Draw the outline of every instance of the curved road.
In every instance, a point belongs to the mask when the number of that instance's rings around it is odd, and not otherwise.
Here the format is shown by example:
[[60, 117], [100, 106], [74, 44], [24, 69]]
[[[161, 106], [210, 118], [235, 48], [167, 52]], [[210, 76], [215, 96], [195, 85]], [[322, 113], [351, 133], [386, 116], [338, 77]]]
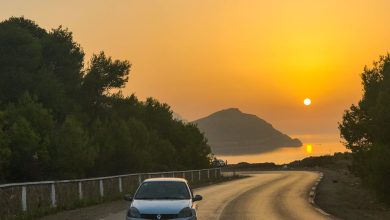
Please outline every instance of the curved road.
[[195, 192], [204, 196], [204, 200], [199, 203], [198, 212], [199, 219], [243, 219], [247, 220], [258, 219], [308, 219], [312, 220], [317, 219], [331, 219], [317, 210], [309, 202], [309, 191], [319, 177], [319, 173], [302, 171], [276, 171], [274, 172], [259, 172], [252, 174], [252, 177], [236, 181], [228, 182], [214, 186], [204, 187]]
[[[309, 191], [319, 176], [317, 172], [299, 171], [271, 171], [267, 172], [257, 172], [249, 174], [253, 177], [223, 183], [197, 189], [194, 193], [202, 195], [204, 199], [198, 203], [198, 220], [215, 220], [219, 219], [240, 220], [264, 219], [271, 220], [276, 219], [301, 220], [331, 219], [330, 217], [323, 214], [309, 203]], [[111, 214], [103, 218], [105, 220], [113, 220], [124, 219], [126, 211]]]

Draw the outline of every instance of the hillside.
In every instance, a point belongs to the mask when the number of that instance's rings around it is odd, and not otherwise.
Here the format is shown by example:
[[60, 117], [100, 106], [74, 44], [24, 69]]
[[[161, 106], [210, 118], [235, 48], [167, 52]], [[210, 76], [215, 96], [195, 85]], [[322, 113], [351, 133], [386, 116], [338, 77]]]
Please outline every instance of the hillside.
[[291, 138], [287, 135], [277, 130], [269, 123], [255, 115], [247, 114], [242, 112], [236, 108], [228, 109], [216, 112], [204, 118], [194, 121], [198, 126], [201, 131], [205, 133], [214, 154], [219, 155], [231, 155], [254, 154], [272, 150], [283, 147], [299, 147], [303, 145], [300, 140]]

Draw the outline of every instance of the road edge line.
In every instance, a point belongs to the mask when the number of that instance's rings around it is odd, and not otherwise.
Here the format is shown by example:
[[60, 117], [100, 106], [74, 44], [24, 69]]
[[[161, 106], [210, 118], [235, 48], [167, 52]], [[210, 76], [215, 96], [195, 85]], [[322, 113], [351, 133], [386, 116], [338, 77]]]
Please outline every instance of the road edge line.
[[319, 184], [323, 178], [324, 174], [322, 172], [318, 172], [319, 174], [319, 176], [312, 187], [309, 193], [309, 202], [316, 210], [322, 214], [331, 217], [329, 216], [333, 216], [332, 215], [328, 213], [323, 210], [315, 203], [316, 191], [317, 188]]

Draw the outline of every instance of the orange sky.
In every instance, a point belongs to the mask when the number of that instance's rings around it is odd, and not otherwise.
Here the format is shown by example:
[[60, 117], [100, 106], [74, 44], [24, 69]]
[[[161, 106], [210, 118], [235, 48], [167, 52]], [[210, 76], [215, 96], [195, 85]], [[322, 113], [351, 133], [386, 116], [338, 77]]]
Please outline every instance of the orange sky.
[[[133, 66], [129, 83], [124, 90], [125, 94], [136, 93], [141, 99], [152, 96], [171, 105], [173, 110], [190, 121], [224, 108], [237, 107], [246, 112], [255, 114], [270, 122], [277, 128], [289, 134], [322, 133], [337, 133], [337, 122], [341, 120], [342, 111], [358, 100], [361, 94], [361, 88], [359, 75], [365, 65], [369, 65], [381, 55], [390, 50], [390, 30], [388, 26], [390, 19], [390, 1], [331, 0], [270, 0], [266, 1], [192, 0], [146, 0], [86, 1], [0, 0], [0, 19], [4, 20], [11, 16], [23, 16], [34, 20], [40, 25], [48, 29], [62, 25], [74, 32], [75, 40], [81, 44], [88, 57], [102, 50], [116, 58], [131, 60]], [[313, 106], [307, 107], [302, 104], [304, 97], [311, 97]]]

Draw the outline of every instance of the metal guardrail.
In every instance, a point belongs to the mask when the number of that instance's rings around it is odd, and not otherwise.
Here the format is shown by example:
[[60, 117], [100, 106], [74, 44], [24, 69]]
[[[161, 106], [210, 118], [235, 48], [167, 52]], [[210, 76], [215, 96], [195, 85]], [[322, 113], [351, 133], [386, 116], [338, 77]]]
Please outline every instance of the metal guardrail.
[[32, 211], [47, 210], [58, 208], [66, 208], [75, 207], [79, 204], [85, 202], [95, 203], [108, 199], [119, 198], [125, 192], [130, 193], [134, 193], [140, 183], [147, 178], [158, 177], [177, 177], [184, 178], [191, 183], [197, 183], [206, 180], [216, 179], [221, 177], [221, 168], [213, 168], [211, 169], [192, 170], [182, 171], [156, 172], [148, 173], [140, 173], [112, 176], [93, 178], [53, 181], [30, 182], [6, 184], [0, 185], [0, 219], [16, 217], [17, 215]]

